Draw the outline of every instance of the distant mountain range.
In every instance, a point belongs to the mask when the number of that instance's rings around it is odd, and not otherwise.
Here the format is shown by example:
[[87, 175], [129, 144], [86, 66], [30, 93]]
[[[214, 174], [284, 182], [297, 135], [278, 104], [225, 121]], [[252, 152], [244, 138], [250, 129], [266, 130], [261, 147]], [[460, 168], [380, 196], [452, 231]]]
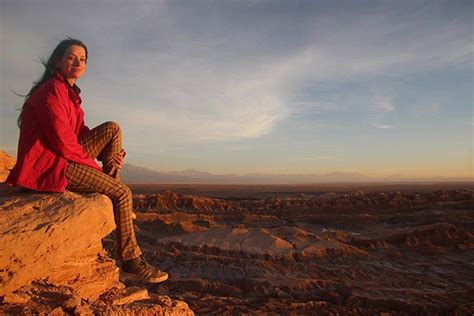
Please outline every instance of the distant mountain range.
[[122, 170], [122, 181], [131, 183], [136, 182], [144, 183], [195, 184], [197, 183], [202, 184], [298, 184], [321, 183], [350, 182], [452, 182], [472, 182], [473, 178], [445, 178], [441, 177], [423, 178], [411, 178], [400, 175], [394, 175], [389, 177], [379, 178], [370, 177], [359, 173], [334, 172], [323, 174], [256, 174], [238, 175], [232, 174], [218, 175], [193, 169], [189, 169], [181, 171], [160, 172], [127, 163]]
[[[421, 178], [406, 177], [402, 175], [398, 174], [387, 177], [379, 178], [370, 177], [359, 173], [334, 172], [323, 174], [255, 174], [240, 175], [232, 174], [218, 175], [193, 169], [189, 169], [182, 171], [177, 171], [161, 172], [127, 163], [123, 166], [121, 177], [124, 182], [133, 183], [180, 184], [302, 184], [325, 183], [348, 182], [390, 182], [394, 183], [411, 182], [474, 182], [474, 177], [452, 178], [439, 177]], [[0, 182], [4, 181], [9, 171], [13, 166], [16, 159], [0, 149]]]

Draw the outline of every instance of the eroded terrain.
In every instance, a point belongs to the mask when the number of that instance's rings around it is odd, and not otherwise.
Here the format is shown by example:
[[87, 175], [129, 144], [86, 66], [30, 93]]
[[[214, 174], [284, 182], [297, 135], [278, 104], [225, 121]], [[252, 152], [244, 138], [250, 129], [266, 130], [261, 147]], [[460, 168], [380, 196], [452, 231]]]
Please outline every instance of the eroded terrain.
[[159, 193], [142, 193], [134, 195], [134, 203], [137, 214], [138, 237], [149, 259], [170, 273], [170, 280], [161, 285], [152, 287], [150, 291], [184, 299], [197, 314], [254, 313], [264, 312], [325, 314], [336, 313], [363, 315], [389, 312], [393, 315], [472, 314], [474, 310], [474, 191], [470, 188], [466, 189], [371, 192], [356, 190], [343, 192], [297, 191], [275, 194], [264, 190], [250, 194], [227, 192], [228, 196], [214, 188], [206, 197], [179, 193], [167, 190]]
[[[97, 301], [80, 300], [70, 303], [74, 295], [69, 288], [53, 287], [43, 281], [35, 282], [24, 290], [29, 300], [15, 305], [0, 305], [0, 312], [28, 314], [51, 313], [58, 315], [71, 314], [159, 314], [166, 310], [177, 310], [173, 302], [185, 301], [197, 315], [285, 314], [335, 315], [474, 315], [474, 188], [473, 184], [397, 185], [346, 185], [287, 186], [261, 186], [133, 185], [137, 237], [147, 259], [170, 274], [170, 280], [158, 285], [138, 284], [123, 279], [128, 290], [138, 289], [132, 303], [116, 302], [122, 295], [120, 289], [106, 293]], [[114, 233], [102, 241], [112, 257]]]

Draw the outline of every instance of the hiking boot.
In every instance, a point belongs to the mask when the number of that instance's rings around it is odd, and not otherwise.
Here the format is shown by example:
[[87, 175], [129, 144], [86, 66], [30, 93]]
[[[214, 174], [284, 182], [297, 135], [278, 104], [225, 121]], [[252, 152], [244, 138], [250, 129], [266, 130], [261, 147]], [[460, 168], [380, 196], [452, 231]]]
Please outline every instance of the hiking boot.
[[159, 269], [148, 264], [142, 256], [139, 257], [134, 259], [124, 261], [122, 267], [122, 275], [126, 278], [130, 278], [151, 283], [159, 283], [167, 280], [169, 275], [165, 272], [159, 270]]

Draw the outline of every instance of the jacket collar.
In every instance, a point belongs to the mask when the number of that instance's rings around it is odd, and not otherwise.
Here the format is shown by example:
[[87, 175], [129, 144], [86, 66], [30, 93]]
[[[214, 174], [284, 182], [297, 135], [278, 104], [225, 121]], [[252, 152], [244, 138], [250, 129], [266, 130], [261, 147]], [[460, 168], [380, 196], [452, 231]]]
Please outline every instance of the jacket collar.
[[63, 74], [62, 74], [57, 70], [53, 70], [53, 78], [60, 81], [65, 83], [68, 88], [70, 98], [75, 101], [79, 107], [82, 102], [82, 100], [80, 96], [81, 89], [74, 83], [72, 87], [69, 83], [65, 78]]
[[67, 80], [65, 78], [63, 74], [59, 71], [55, 69], [54, 71], [53, 69], [53, 77], [60, 81], [65, 83], [78, 97], [81, 92], [81, 89], [74, 83], [75, 84], [71, 86]]

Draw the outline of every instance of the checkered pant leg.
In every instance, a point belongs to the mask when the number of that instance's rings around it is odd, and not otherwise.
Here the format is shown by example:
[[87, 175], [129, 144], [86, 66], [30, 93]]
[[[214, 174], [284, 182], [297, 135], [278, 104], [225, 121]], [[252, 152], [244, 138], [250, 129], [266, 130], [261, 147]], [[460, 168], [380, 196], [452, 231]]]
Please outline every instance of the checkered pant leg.
[[[141, 255], [141, 251], [137, 243], [134, 231], [132, 219], [132, 195], [130, 189], [126, 186], [120, 183], [119, 179], [118, 171], [114, 174], [115, 178], [90, 167], [69, 162], [66, 171], [66, 178], [68, 182], [67, 190], [78, 192], [96, 192], [107, 195], [112, 201], [113, 205], [117, 236], [116, 243], [116, 257], [120, 260], [126, 260], [135, 258]], [[107, 122], [98, 126], [81, 136], [79, 140], [85, 151], [93, 158], [98, 158], [106, 161], [121, 150], [121, 134], [120, 127], [115, 122]]]
[[141, 255], [141, 251], [136, 240], [132, 219], [132, 194], [129, 188], [107, 175], [90, 167], [73, 163], [69, 163], [66, 172], [66, 176], [68, 183], [67, 189], [71, 191], [80, 192], [96, 192], [107, 195], [112, 201], [116, 226], [116, 257], [120, 260], [127, 260], [135, 258]]
[[105, 173], [119, 180], [119, 171], [112, 157], [118, 153], [119, 153], [122, 148], [122, 135], [120, 127], [117, 123], [110, 121], [101, 124], [87, 132], [81, 135], [78, 139], [84, 150], [89, 156], [102, 162], [104, 174]]

